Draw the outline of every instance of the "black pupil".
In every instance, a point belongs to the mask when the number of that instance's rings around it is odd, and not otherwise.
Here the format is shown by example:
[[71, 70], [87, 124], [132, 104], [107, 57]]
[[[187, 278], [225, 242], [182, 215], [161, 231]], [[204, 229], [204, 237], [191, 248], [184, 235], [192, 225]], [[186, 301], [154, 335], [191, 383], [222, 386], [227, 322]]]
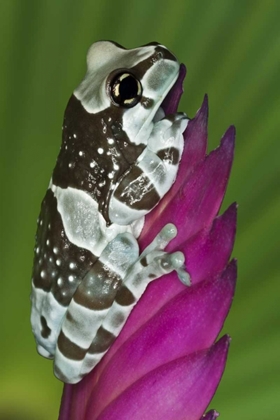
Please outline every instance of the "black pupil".
[[120, 93], [120, 97], [124, 100], [128, 99], [132, 99], [136, 97], [138, 92], [138, 86], [137, 82], [134, 77], [130, 76], [125, 77], [120, 83], [120, 88], [119, 86]]

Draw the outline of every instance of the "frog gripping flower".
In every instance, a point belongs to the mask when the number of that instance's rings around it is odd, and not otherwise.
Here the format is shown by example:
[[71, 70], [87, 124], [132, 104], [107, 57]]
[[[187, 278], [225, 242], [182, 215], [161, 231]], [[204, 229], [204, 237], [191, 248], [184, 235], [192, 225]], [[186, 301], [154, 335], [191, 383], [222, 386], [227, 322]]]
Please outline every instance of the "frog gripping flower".
[[64, 115], [62, 144], [48, 189], [41, 207], [36, 238], [31, 298], [32, 302], [31, 322], [39, 353], [43, 356], [54, 360], [54, 372], [58, 378], [67, 383], [77, 383], [100, 361], [120, 332], [132, 309], [151, 281], [175, 270], [183, 283], [189, 284], [189, 276], [184, 267], [184, 254], [177, 250], [168, 254], [165, 249], [178, 232], [175, 224], [167, 222], [140, 253], [137, 239], [143, 228], [145, 216], [159, 203], [172, 186], [176, 178], [184, 146], [183, 134], [189, 121], [184, 113], [165, 113], [161, 105], [180, 76], [180, 66], [174, 55], [162, 45], [153, 43], [135, 49], [127, 50], [113, 42], [101, 41], [92, 45], [87, 55], [87, 72], [84, 79], [70, 98]]

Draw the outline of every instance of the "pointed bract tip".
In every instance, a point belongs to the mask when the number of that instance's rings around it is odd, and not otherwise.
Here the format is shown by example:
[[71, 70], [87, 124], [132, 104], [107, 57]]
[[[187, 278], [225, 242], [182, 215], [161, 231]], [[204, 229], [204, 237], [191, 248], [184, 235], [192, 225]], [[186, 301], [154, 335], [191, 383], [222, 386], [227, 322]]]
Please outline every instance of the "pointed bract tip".
[[201, 106], [198, 110], [194, 118], [194, 120], [200, 120], [201, 122], [203, 121], [206, 126], [208, 119], [208, 110], [209, 112], [208, 105], [208, 97], [206, 93], [205, 95]]
[[237, 218], [237, 207], [238, 207], [236, 202], [234, 202], [226, 209], [222, 215], [218, 216], [218, 218], [217, 219], [225, 221], [228, 227], [232, 227], [234, 234], [233, 239], [232, 237], [232, 242], [234, 242], [235, 232], [236, 232]]
[[228, 150], [234, 149], [235, 139], [236, 129], [235, 131], [235, 126], [231, 125], [226, 131], [222, 137], [220, 144], [221, 144], [221, 147], [226, 147], [230, 149]]
[[228, 346], [230, 345], [232, 338], [227, 334], [225, 335], [221, 338], [221, 340], [224, 339], [224, 341], [227, 345]]
[[202, 111], [207, 112], [207, 116], [208, 114], [209, 108], [208, 95], [206, 94], [205, 93], [202, 104], [199, 111]]
[[223, 336], [211, 346], [208, 350], [208, 354], [212, 356], [213, 355], [215, 354], [218, 358], [217, 360], [220, 360], [221, 355], [224, 355], [225, 357], [223, 364], [224, 363], [225, 363], [229, 347], [231, 341], [231, 337], [227, 334], [226, 334]]
[[236, 274], [237, 274], [237, 260], [238, 259], [234, 258], [229, 262], [228, 267], [229, 269]]
[[[225, 281], [230, 282], [234, 287], [235, 290], [235, 286], [237, 277], [237, 261], [236, 259], [232, 259], [225, 268], [223, 272], [222, 277], [224, 280]], [[234, 295], [234, 291], [233, 289], [233, 293]]]
[[[195, 117], [189, 121], [188, 125], [184, 133], [184, 136], [185, 140], [191, 138], [196, 142], [194, 143], [202, 143], [203, 145], [206, 150], [207, 136], [208, 114], [208, 99], [207, 95], [205, 95], [201, 106], [196, 113]], [[197, 138], [201, 140], [198, 142], [197, 141]]]
[[218, 418], [219, 417], [219, 413], [215, 410], [210, 410], [210, 411], [203, 415], [204, 416], [200, 419], [203, 420], [214, 420]]
[[[236, 219], [238, 206], [236, 202], [234, 202], [225, 210], [224, 215], [227, 215], [227, 217]], [[220, 216], [218, 217], [220, 217], [224, 216], [222, 215]]]
[[179, 77], [178, 78], [182, 79], [183, 81], [187, 73], [187, 69], [185, 65], [182, 62], [180, 65], [179, 73]]

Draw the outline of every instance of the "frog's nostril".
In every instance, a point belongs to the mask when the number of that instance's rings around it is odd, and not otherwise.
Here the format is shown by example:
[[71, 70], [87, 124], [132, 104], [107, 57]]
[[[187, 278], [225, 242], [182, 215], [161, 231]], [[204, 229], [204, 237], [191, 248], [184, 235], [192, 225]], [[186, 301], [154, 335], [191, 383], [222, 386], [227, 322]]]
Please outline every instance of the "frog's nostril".
[[167, 49], [163, 46], [157, 46], [155, 49], [155, 54], [157, 55], [158, 59], [165, 59], [177, 62], [177, 60], [175, 56]]

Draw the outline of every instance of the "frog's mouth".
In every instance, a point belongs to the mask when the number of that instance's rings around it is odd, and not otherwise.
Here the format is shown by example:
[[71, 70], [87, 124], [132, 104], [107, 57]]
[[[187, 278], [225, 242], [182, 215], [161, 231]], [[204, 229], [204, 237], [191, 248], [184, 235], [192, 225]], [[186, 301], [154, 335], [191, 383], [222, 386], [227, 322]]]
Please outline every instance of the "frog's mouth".
[[180, 64], [180, 67], [177, 79], [159, 107], [153, 118], [153, 122], [156, 122], [162, 119], [167, 115], [172, 114], [177, 112], [177, 110], [181, 96], [183, 92], [183, 81], [186, 75], [186, 68], [184, 64]]

